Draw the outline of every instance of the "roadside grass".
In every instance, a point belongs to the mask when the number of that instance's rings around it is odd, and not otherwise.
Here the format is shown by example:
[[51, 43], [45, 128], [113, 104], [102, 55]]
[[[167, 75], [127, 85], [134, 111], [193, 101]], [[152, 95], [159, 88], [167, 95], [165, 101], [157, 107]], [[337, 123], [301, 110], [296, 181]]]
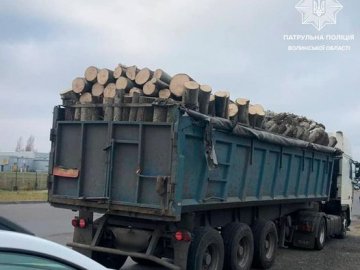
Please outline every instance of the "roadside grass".
[[0, 190], [0, 202], [10, 202], [31, 201], [47, 201], [48, 195], [47, 190], [27, 191], [10, 191]]

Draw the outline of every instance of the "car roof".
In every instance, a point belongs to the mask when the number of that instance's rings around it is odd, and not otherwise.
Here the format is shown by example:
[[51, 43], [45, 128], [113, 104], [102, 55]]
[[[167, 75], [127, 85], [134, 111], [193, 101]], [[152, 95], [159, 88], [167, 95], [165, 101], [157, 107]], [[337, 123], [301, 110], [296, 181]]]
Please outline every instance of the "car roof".
[[8, 231], [4, 231], [0, 230], [0, 250], [6, 249], [28, 251], [34, 253], [42, 254], [63, 260], [82, 267], [86, 269], [96, 269], [103, 270], [108, 269], [100, 264], [85, 256], [69, 248], [53, 242], [35, 236], [14, 232]]

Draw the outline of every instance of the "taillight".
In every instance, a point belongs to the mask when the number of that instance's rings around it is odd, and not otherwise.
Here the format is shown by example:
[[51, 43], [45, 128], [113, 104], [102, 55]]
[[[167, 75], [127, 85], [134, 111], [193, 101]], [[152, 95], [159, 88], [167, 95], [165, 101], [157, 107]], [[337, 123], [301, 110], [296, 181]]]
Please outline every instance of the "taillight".
[[74, 217], [71, 222], [72, 226], [74, 227], [78, 227], [79, 225], [79, 221], [78, 217]]
[[72, 226], [74, 227], [85, 228], [87, 226], [87, 222], [86, 219], [77, 217], [74, 217], [71, 222]]
[[191, 234], [189, 232], [185, 231], [177, 231], [174, 236], [175, 240], [180, 241], [185, 241], [187, 242], [191, 241]]
[[86, 225], [86, 220], [82, 218], [79, 220], [79, 227], [81, 228], [85, 228], [87, 224]]

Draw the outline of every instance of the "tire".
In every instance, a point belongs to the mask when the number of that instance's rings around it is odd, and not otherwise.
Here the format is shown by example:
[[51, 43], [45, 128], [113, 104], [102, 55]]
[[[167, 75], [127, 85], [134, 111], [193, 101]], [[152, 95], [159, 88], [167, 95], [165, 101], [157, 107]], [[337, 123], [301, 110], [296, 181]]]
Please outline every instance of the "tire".
[[118, 255], [105, 253], [101, 252], [93, 252], [92, 259], [99, 263], [108, 268], [115, 269], [120, 269], [124, 264], [127, 258], [127, 256]]
[[197, 227], [193, 232], [193, 238], [189, 250], [188, 255], [187, 270], [218, 270], [223, 269], [224, 257], [224, 246], [222, 238], [219, 233], [215, 229], [208, 227]]
[[275, 225], [272, 221], [258, 220], [254, 225], [252, 229], [254, 238], [254, 258], [253, 265], [258, 268], [263, 269], [267, 269], [271, 267], [275, 261], [278, 242], [277, 230]]
[[230, 223], [224, 227], [222, 234], [224, 242], [225, 256], [224, 265], [224, 269], [235, 270], [246, 270], [250, 269], [252, 263], [254, 251], [254, 241], [252, 232], [249, 226], [245, 224], [241, 223]]
[[323, 218], [322, 217], [319, 221], [318, 228], [316, 233], [315, 242], [315, 247], [313, 247], [317, 250], [321, 250], [324, 248], [326, 240], [326, 228], [325, 219]]

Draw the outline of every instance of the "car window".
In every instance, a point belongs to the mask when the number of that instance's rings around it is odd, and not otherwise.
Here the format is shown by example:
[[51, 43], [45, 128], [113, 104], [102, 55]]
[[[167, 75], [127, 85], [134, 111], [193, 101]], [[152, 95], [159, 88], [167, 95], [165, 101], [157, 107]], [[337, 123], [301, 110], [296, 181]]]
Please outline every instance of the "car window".
[[41, 270], [75, 270], [77, 269], [63, 263], [53, 260], [34, 255], [32, 255], [16, 252], [0, 251], [0, 269], [3, 270], [36, 270], [34, 269]]

